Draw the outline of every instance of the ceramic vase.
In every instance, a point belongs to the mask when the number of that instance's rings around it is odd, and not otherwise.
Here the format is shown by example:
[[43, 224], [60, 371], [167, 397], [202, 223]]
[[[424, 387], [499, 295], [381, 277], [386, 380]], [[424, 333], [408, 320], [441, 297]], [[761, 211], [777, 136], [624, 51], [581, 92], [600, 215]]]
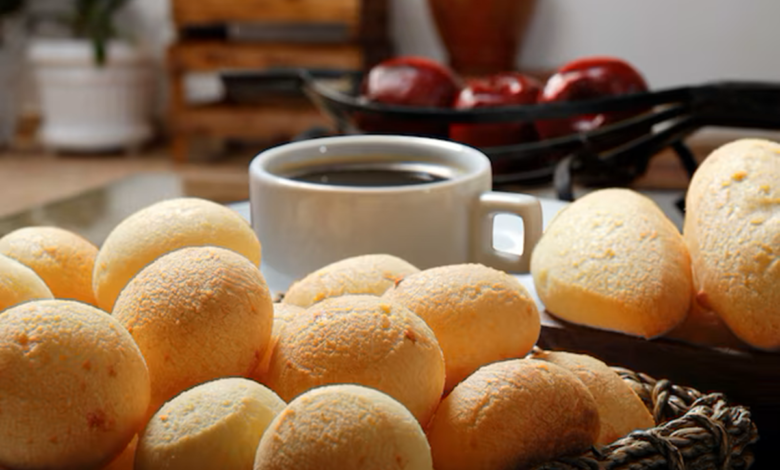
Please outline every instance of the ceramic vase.
[[448, 53], [450, 66], [456, 71], [464, 75], [481, 75], [517, 69], [515, 64], [520, 43], [533, 10], [533, 0], [428, 0], [433, 18], [440, 37]]

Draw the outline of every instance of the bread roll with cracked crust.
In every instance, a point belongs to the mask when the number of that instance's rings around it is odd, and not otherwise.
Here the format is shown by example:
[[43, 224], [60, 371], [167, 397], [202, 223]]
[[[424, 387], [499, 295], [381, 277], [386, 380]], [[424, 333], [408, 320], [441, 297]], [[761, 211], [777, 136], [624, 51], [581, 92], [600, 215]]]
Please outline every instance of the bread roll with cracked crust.
[[596, 443], [600, 445], [607, 445], [627, 435], [634, 430], [647, 429], [655, 426], [654, 419], [637, 394], [621, 379], [619, 375], [603, 362], [591, 356], [566, 352], [550, 351], [537, 351], [528, 357], [548, 362], [564, 367], [575, 374], [588, 388], [597, 402], [601, 426], [599, 436]]
[[326, 299], [346, 295], [362, 294], [380, 296], [397, 282], [407, 275], [415, 273], [420, 270], [407, 262], [395, 256], [384, 254], [372, 254], [348, 258], [328, 265], [310, 274], [301, 280], [292, 284], [284, 296], [283, 303], [305, 308]]
[[780, 241], [780, 144], [764, 140], [742, 139], [725, 145], [714, 151], [697, 170], [691, 182], [686, 200], [687, 214], [684, 227], [684, 237], [691, 253], [694, 279], [698, 303], [715, 311], [738, 337], [752, 346], [767, 350], [780, 350]]
[[593, 445], [599, 433], [599, 419], [596, 401], [585, 385], [571, 372], [555, 364], [529, 359], [517, 359], [490, 364], [483, 367], [459, 384], [442, 402], [427, 432], [436, 470], [505, 470], [525, 468], [567, 455], [577, 455]]
[[678, 230], [652, 200], [634, 191], [623, 189], [605, 189], [588, 194], [561, 211], [551, 223], [534, 250], [531, 262], [531, 271], [538, 294], [548, 311], [566, 321], [653, 339], [671, 330], [684, 320], [690, 304], [692, 284], [689, 253]]

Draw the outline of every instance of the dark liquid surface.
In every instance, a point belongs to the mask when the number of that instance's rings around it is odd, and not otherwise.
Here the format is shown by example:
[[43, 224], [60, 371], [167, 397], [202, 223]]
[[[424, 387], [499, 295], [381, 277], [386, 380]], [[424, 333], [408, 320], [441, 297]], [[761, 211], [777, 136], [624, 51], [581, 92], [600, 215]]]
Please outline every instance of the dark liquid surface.
[[378, 165], [366, 166], [343, 167], [333, 166], [326, 168], [314, 168], [303, 170], [287, 177], [297, 181], [336, 186], [366, 187], [405, 186], [425, 184], [439, 182], [451, 179], [451, 175], [446, 174], [452, 170], [444, 167], [421, 165], [404, 165], [388, 165], [383, 167]]

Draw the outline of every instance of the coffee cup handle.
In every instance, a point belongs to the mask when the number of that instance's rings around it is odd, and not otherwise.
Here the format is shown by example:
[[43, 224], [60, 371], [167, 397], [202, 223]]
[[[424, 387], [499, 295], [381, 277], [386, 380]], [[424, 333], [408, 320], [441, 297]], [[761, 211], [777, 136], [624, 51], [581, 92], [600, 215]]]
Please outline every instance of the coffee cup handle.
[[[479, 263], [508, 272], [517, 273], [528, 273], [530, 269], [531, 254], [543, 231], [543, 224], [541, 204], [538, 199], [530, 195], [500, 192], [485, 192], [480, 195], [476, 208], [475, 221], [476, 234], [472, 239], [472, 259]], [[498, 251], [493, 247], [494, 217], [502, 213], [512, 214], [522, 218], [524, 231], [523, 251], [521, 255]]]

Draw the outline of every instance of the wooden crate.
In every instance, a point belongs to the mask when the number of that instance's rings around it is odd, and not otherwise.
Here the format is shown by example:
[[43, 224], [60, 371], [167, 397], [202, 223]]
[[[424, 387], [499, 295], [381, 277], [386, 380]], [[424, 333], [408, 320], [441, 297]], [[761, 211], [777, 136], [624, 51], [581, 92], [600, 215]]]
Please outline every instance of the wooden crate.
[[388, 30], [388, 0], [172, 0], [173, 15], [177, 30], [181, 32], [189, 26], [274, 23], [317, 24], [336, 23], [348, 26], [351, 35], [341, 44], [305, 43], [208, 41], [181, 39], [169, 48], [167, 65], [170, 90], [170, 125], [174, 158], [179, 161], [187, 161], [192, 138], [198, 136], [260, 139], [265, 138], [290, 137], [314, 125], [328, 124], [327, 119], [318, 112], [311, 103], [264, 103], [252, 106], [223, 103], [207, 107], [193, 106], [186, 101], [183, 82], [188, 73], [247, 69], [252, 70], [280, 67], [332, 68], [357, 70], [364, 69], [389, 56], [392, 50]]
[[179, 25], [213, 23], [246, 22], [335, 22], [348, 24], [358, 29], [361, 16], [361, 0], [173, 0], [173, 11], [174, 21]]
[[351, 69], [360, 69], [364, 59], [362, 47], [353, 44], [335, 45], [270, 44], [229, 43], [215, 41], [211, 42], [184, 42], [171, 45], [168, 55], [168, 68], [171, 99], [169, 114], [172, 134], [172, 151], [176, 161], [186, 161], [190, 152], [190, 140], [194, 135], [229, 138], [273, 139], [291, 137], [315, 125], [327, 125], [327, 120], [307, 101], [272, 102], [256, 106], [221, 104], [213, 106], [194, 106], [187, 103], [183, 85], [183, 77], [192, 72], [211, 72], [223, 70], [260, 69], [272, 67], [329, 67]]

